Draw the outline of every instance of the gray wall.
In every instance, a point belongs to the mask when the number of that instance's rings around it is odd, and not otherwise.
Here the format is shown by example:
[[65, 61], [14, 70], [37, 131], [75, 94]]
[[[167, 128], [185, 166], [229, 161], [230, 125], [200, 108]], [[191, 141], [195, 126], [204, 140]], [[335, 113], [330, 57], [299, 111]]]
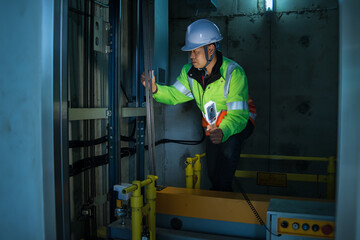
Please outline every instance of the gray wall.
[[360, 83], [359, 79], [360, 73], [360, 29], [353, 24], [360, 21], [360, 2], [356, 0], [340, 1], [340, 58], [339, 109], [339, 123], [338, 166], [337, 217], [337, 222], [336, 239], [340, 240], [345, 239], [353, 240], [360, 239], [360, 220], [359, 222], [360, 212], [359, 204], [360, 198], [360, 181], [359, 177], [360, 167], [360, 115], [359, 108], [360, 98], [359, 94], [360, 90]]
[[[243, 147], [243, 153], [292, 155], [297, 156], [336, 156], [337, 130], [338, 70], [338, 10], [337, 1], [293, 1], [281, 0], [275, 1], [275, 13], [265, 13], [263, 6], [264, 1], [242, 1], [227, 0], [218, 2], [218, 11], [195, 9], [181, 1], [170, 1], [170, 83], [174, 82], [183, 64], [188, 62], [187, 53], [181, 52], [180, 48], [184, 43], [184, 38], [187, 25], [198, 18], [206, 18], [216, 22], [225, 38], [221, 43], [221, 51], [228, 57], [236, 61], [245, 69], [249, 84], [249, 92], [257, 107], [258, 114], [255, 132]], [[166, 135], [173, 137], [199, 138], [199, 124], [197, 118], [200, 113], [189, 104], [174, 107], [170, 106], [165, 107], [166, 115]], [[245, 160], [241, 161], [239, 168], [266, 171], [283, 171], [285, 167], [289, 172], [322, 173], [326, 172], [326, 165], [304, 162], [293, 163], [285, 162], [271, 163], [267, 160]], [[202, 151], [204, 147], [169, 146], [165, 155], [166, 161], [171, 162], [166, 169], [169, 175], [166, 181], [171, 185], [182, 186], [184, 182], [180, 175], [183, 174], [181, 162], [184, 157]], [[252, 181], [244, 181], [248, 191], [257, 192], [266, 192], [276, 194], [297, 195], [297, 186], [290, 183], [288, 187], [282, 189], [256, 186]], [[305, 185], [304, 186], [309, 196], [326, 197], [325, 186]]]
[[2, 31], [0, 39], [0, 146], [1, 157], [0, 178], [0, 210], [1, 216], [0, 225], [1, 239], [56, 239], [55, 218], [54, 181], [53, 119], [53, 61], [54, 5], [53, 1], [36, 1], [3, 1], [0, 5], [0, 24]]

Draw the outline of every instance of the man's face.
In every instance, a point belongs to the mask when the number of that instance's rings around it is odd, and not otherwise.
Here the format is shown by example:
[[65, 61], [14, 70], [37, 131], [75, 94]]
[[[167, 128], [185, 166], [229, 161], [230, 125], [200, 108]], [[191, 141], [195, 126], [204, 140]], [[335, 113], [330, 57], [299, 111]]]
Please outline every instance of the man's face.
[[203, 68], [205, 65], [207, 61], [205, 56], [204, 47], [199, 47], [189, 52], [191, 61], [193, 66], [196, 68]]

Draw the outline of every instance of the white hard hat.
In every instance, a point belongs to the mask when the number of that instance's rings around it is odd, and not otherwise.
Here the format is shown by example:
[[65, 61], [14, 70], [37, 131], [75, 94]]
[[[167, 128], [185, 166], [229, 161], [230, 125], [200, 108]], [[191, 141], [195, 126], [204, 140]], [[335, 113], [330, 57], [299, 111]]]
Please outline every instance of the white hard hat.
[[197, 48], [213, 43], [221, 41], [223, 38], [217, 25], [210, 21], [206, 19], [199, 19], [188, 26], [185, 39], [185, 44], [186, 45], [181, 48], [182, 51], [190, 51]]

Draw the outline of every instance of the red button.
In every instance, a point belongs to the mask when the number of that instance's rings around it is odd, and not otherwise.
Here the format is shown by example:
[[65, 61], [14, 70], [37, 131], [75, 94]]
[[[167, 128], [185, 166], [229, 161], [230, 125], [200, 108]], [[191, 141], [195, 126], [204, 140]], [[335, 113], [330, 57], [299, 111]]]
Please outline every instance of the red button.
[[333, 231], [333, 227], [330, 225], [325, 225], [323, 226], [322, 226], [321, 230], [323, 234], [327, 235], [332, 233]]

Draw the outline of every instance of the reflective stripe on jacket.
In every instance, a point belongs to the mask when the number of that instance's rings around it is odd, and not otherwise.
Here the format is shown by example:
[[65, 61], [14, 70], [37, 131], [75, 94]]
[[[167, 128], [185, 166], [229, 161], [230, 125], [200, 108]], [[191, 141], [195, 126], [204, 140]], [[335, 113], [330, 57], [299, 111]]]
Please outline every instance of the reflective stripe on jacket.
[[227, 111], [227, 113], [224, 117], [219, 126], [223, 133], [223, 137], [222, 142], [225, 142], [230, 136], [241, 132], [246, 126], [249, 117], [248, 94], [248, 90], [247, 79], [244, 70], [235, 62], [223, 56], [223, 62], [220, 69], [221, 78], [207, 85], [205, 91], [197, 81], [187, 76], [187, 74], [192, 65], [188, 64], [184, 65], [179, 76], [177, 77], [177, 81], [171, 86], [157, 85], [158, 89], [157, 93], [153, 95], [154, 99], [159, 102], [173, 105], [189, 101], [195, 99], [198, 107], [204, 113], [204, 105], [211, 100], [216, 103], [216, 108], [218, 112]]

